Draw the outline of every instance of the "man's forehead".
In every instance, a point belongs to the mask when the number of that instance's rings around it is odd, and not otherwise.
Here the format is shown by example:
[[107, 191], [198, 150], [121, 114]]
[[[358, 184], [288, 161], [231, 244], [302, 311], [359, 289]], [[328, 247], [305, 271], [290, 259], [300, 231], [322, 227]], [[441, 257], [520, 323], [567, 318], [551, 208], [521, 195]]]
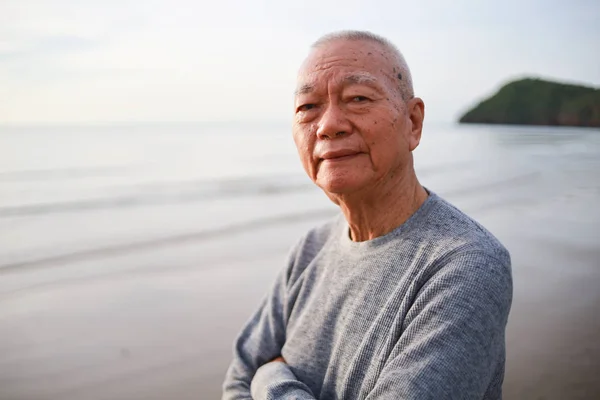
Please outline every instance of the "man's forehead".
[[311, 50], [303, 62], [300, 70], [308, 72], [325, 68], [332, 64], [348, 64], [359, 65], [366, 69], [380, 67], [392, 61], [389, 56], [389, 51], [379, 43], [366, 40], [352, 40], [338, 39], [320, 45], [311, 49]]
[[326, 59], [332, 57], [346, 57], [351, 58], [381, 55], [385, 54], [386, 50], [381, 44], [370, 40], [333, 39], [331, 41], [324, 43], [312, 48], [305, 61], [316, 61], [320, 59]]
[[296, 94], [306, 93], [320, 84], [333, 81], [345, 84], [375, 84], [386, 75], [392, 73], [393, 65], [385, 49], [378, 43], [362, 40], [348, 40], [342, 39], [329, 42], [312, 49], [300, 68], [297, 80], [297, 87]]
[[305, 94], [312, 92], [320, 86], [327, 85], [333, 79], [333, 84], [348, 85], [356, 84], [361, 85], [377, 85], [379, 81], [377, 77], [370, 73], [365, 71], [359, 71], [355, 72], [351, 72], [343, 74], [339, 76], [328, 77], [327, 75], [320, 75], [314, 74], [305, 78], [298, 78], [298, 85], [295, 93], [296, 95]]

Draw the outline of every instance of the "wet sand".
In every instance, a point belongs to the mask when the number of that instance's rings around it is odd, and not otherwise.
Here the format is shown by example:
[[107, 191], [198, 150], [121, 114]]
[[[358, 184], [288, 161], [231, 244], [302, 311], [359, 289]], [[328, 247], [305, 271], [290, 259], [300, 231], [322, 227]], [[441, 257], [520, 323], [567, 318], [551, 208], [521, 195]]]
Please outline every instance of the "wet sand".
[[[75, 262], [72, 269], [67, 269], [65, 264], [39, 267], [54, 270], [46, 279], [40, 279], [40, 269], [3, 274], [0, 286], [0, 399], [118, 399], [219, 398], [220, 386], [230, 355], [232, 338], [263, 295], [286, 252], [287, 240], [265, 243], [256, 240], [259, 233], [272, 238], [282, 237], [289, 230], [285, 226], [237, 235], [228, 243], [215, 241], [202, 243], [191, 242], [142, 252], [113, 256], [97, 256]], [[239, 246], [242, 251], [226, 253], [224, 246]], [[192, 260], [207, 259], [207, 265], [200, 265]], [[251, 240], [255, 245], [242, 247]]]
[[[257, 305], [283, 261], [288, 248], [295, 238], [322, 218], [293, 223], [275, 223], [271, 226], [234, 233], [226, 239], [190, 241], [120, 254], [92, 255], [67, 263], [2, 273], [0, 300], [0, 399], [214, 399], [220, 397], [220, 385], [230, 357], [231, 344], [239, 328]], [[600, 251], [590, 235], [588, 246], [579, 239], [577, 247], [563, 238], [559, 241], [544, 234], [534, 216], [520, 217], [518, 208], [479, 212], [479, 219], [492, 228], [511, 250], [514, 264], [515, 297], [507, 333], [507, 369], [504, 389], [506, 399], [591, 399], [600, 397], [600, 342], [600, 318], [597, 310], [600, 300]], [[598, 226], [579, 220], [581, 234], [598, 235]], [[555, 234], [573, 222], [554, 218]], [[508, 230], [519, 218], [522, 227], [521, 231]], [[40, 278], [41, 271], [52, 268], [53, 273]]]

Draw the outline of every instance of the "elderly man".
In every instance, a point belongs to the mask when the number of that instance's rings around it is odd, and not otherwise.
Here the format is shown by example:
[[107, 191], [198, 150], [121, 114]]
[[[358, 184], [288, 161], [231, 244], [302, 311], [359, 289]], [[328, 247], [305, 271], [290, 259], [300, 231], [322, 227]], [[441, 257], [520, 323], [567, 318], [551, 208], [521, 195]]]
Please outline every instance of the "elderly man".
[[225, 379], [223, 399], [501, 399], [505, 357], [505, 328], [512, 298], [511, 260], [505, 248], [484, 228], [418, 182], [413, 166], [412, 151], [419, 145], [424, 117], [424, 102], [414, 96], [409, 69], [400, 52], [385, 39], [371, 33], [351, 31], [327, 35], [315, 43], [300, 70], [296, 94], [293, 136], [303, 165], [310, 178], [342, 209], [340, 217], [307, 233], [295, 247], [268, 296], [244, 328], [235, 345], [234, 358]]

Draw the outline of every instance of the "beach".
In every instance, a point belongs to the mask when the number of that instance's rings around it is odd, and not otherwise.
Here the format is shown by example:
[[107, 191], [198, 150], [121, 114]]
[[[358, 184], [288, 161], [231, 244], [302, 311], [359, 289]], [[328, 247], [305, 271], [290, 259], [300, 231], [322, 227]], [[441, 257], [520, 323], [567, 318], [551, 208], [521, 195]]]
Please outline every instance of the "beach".
[[[217, 399], [237, 333], [266, 294], [277, 272], [285, 265], [287, 252], [308, 229], [337, 215], [338, 210], [303, 174], [286, 124], [226, 125], [0, 128], [0, 399]], [[505, 399], [600, 399], [600, 236], [600, 131], [591, 129], [426, 124], [422, 143], [414, 157], [420, 182], [483, 224], [511, 251], [515, 296], [507, 329], [507, 356], [504, 395]]]

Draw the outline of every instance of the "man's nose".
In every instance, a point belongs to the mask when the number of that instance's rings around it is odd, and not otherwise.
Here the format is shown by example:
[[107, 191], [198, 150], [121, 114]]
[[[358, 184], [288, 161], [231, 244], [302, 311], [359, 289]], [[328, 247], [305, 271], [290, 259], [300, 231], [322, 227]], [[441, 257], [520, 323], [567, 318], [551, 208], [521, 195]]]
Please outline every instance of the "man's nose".
[[332, 139], [350, 134], [352, 128], [350, 122], [342, 109], [338, 105], [330, 103], [319, 121], [317, 131], [316, 133], [318, 138], [323, 140]]

